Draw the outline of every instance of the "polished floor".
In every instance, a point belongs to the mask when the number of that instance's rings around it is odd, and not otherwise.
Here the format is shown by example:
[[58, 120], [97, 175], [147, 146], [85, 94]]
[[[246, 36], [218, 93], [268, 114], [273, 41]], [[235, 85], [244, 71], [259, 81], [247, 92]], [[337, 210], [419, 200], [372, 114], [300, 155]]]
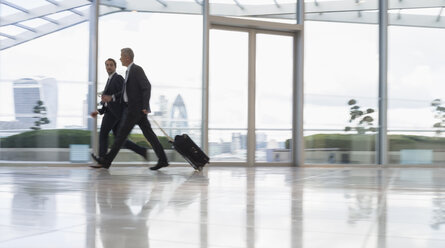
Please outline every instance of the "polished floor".
[[223, 167], [210, 167], [201, 172], [195, 172], [189, 167], [170, 167], [158, 172], [139, 167], [116, 167], [109, 170], [74, 167], [14, 167], [0, 166], [0, 248], [50, 248], [55, 247], [72, 248], [159, 248], [248, 247], [281, 248], [306, 247], [341, 248], [402, 247], [445, 248], [445, 168], [319, 168], [259, 167], [255, 168]]

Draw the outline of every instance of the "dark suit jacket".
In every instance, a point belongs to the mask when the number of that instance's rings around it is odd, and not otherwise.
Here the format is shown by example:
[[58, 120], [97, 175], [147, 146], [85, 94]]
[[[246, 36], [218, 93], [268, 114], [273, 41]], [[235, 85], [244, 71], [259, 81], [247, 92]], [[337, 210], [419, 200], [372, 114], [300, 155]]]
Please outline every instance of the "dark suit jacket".
[[129, 113], [141, 113], [143, 109], [150, 111], [150, 106], [149, 102], [151, 94], [151, 85], [145, 74], [144, 70], [139, 66], [134, 64], [130, 67], [130, 71], [128, 73], [126, 85], [126, 91], [128, 99], [128, 107]]
[[116, 73], [115, 73], [110, 80], [109, 84], [105, 88], [102, 94], [105, 95], [114, 95], [115, 99], [115, 101], [108, 102], [106, 107], [103, 102], [101, 102], [102, 106], [103, 107], [97, 111], [101, 114], [108, 113], [114, 114], [112, 115], [118, 119], [120, 119], [121, 118], [123, 107], [121, 103], [122, 93], [124, 82], [124, 78], [120, 75]]

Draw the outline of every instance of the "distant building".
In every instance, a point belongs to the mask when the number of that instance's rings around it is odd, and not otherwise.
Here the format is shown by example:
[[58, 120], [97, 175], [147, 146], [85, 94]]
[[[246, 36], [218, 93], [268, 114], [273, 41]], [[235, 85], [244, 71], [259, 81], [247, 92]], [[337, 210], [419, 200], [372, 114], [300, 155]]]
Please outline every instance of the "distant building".
[[170, 114], [170, 136], [178, 135], [188, 131], [188, 117], [186, 107], [182, 98], [181, 95], [178, 95], [175, 100], [172, 106]]
[[266, 148], [268, 144], [268, 140], [266, 139], [268, 139], [267, 134], [262, 132], [258, 132], [256, 135], [256, 146], [257, 150], [259, 148]]
[[57, 81], [53, 78], [41, 77], [35, 77], [31, 78], [24, 78], [13, 81], [14, 107], [15, 119], [20, 123], [16, 126], [23, 129], [23, 126], [33, 127], [36, 120], [36, 115], [33, 111], [39, 100], [41, 100], [46, 108], [47, 112], [46, 116], [50, 121], [50, 123], [43, 126], [45, 128], [55, 128], [57, 125], [58, 97]]
[[236, 151], [240, 150], [242, 147], [242, 142], [241, 133], [237, 132], [236, 133], [232, 133], [231, 151], [233, 154]]
[[159, 122], [162, 128], [163, 126], [164, 128], [168, 126], [168, 101], [164, 95], [160, 95], [159, 100], [159, 110], [154, 112], [154, 115]]

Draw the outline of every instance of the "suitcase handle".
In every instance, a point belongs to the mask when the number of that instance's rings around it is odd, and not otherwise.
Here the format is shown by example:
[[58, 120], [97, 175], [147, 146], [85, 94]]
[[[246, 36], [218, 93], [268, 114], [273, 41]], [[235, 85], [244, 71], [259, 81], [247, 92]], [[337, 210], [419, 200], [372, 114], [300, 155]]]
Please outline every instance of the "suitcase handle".
[[167, 138], [169, 141], [169, 142], [173, 143], [174, 139], [168, 135], [165, 131], [158, 123], [154, 118], [150, 117], [147, 114], [148, 119], [151, 119], [151, 122], [152, 120], [155, 124], [163, 133]]

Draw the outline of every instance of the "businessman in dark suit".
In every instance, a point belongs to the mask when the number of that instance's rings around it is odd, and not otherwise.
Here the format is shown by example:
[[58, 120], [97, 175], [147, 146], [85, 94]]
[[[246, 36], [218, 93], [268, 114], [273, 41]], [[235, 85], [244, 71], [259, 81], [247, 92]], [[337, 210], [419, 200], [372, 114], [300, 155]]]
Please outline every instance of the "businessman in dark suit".
[[[105, 61], [106, 70], [109, 76], [106, 85], [102, 94], [102, 108], [91, 113], [91, 115], [94, 119], [99, 114], [104, 115], [101, 125], [99, 136], [99, 156], [102, 157], [106, 155], [108, 148], [108, 137], [111, 130], [116, 138], [124, 106], [121, 100], [122, 96], [122, 91], [124, 83], [124, 78], [120, 75], [116, 73], [116, 61], [110, 58]], [[138, 145], [127, 139], [123, 144], [125, 148], [132, 150], [143, 157], [147, 160], [147, 148]]]
[[[92, 157], [99, 163], [90, 167], [97, 168], [106, 168], [108, 169], [133, 128], [137, 124], [139, 126], [148, 142], [152, 145], [154, 151], [158, 158], [158, 163], [149, 169], [156, 170], [169, 166], [168, 161], [163, 148], [156, 135], [153, 131], [146, 115], [151, 112], [149, 102], [151, 94], [151, 85], [145, 74], [144, 70], [139, 66], [133, 63], [134, 54], [131, 48], [123, 48], [121, 51], [121, 59], [122, 65], [127, 67], [122, 99], [124, 108], [121, 125], [115, 140], [110, 151], [104, 156], [98, 158], [94, 156]], [[108, 102], [111, 98], [107, 98], [103, 101]]]

